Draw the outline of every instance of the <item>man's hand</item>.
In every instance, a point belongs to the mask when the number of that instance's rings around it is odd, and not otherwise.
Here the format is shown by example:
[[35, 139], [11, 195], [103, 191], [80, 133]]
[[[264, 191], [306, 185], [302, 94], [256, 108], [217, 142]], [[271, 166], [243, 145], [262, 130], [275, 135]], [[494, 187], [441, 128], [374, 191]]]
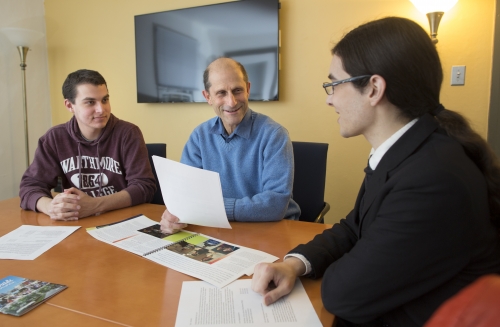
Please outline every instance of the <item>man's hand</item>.
[[61, 220], [65, 221], [78, 220], [80, 212], [81, 207], [79, 204], [79, 196], [75, 194], [60, 193], [52, 199], [47, 197], [43, 197], [38, 200], [36, 206], [37, 206], [37, 210], [46, 214], [53, 220]]
[[[287, 258], [284, 262], [278, 263], [260, 263], [256, 265], [252, 281], [252, 290], [262, 295], [263, 295], [263, 301], [266, 306], [272, 304], [282, 297], [290, 293], [295, 285], [296, 278], [304, 273], [306, 268], [303, 262], [299, 259], [291, 257], [293, 258]], [[272, 281], [274, 285], [270, 287]]]
[[80, 208], [79, 211], [78, 218], [82, 218], [101, 213], [99, 209], [100, 202], [102, 201], [102, 198], [98, 197], [95, 198], [88, 195], [84, 192], [74, 187], [64, 190], [64, 194], [76, 196], [78, 200], [78, 204]]
[[173, 215], [169, 212], [167, 207], [162, 215], [160, 225], [160, 230], [165, 233], [172, 234], [177, 232], [181, 229], [187, 227], [187, 224], [179, 223], [179, 218]]
[[108, 195], [101, 197], [92, 197], [74, 187], [72, 187], [55, 196], [54, 199], [47, 197], [41, 197], [36, 204], [37, 210], [46, 214], [52, 219], [57, 220], [73, 220], [99, 214], [108, 211], [131, 206], [131, 198], [128, 192], [124, 190]]

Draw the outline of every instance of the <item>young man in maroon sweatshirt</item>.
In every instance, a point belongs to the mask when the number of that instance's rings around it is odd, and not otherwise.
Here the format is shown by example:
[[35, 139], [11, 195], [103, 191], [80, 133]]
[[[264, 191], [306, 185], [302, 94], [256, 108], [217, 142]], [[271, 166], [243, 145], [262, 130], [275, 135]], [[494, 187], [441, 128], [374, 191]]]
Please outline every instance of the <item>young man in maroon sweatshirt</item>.
[[[40, 138], [33, 162], [23, 175], [20, 186], [21, 207], [26, 210], [43, 212], [56, 220], [75, 220], [107, 211], [149, 202], [155, 193], [156, 187], [143, 137], [139, 128], [112, 115], [107, 85], [103, 77], [98, 72], [89, 70], [79, 70], [68, 75], [62, 87], [65, 108], [74, 114], [70, 121], [52, 128]], [[63, 192], [53, 197], [51, 191], [57, 184], [58, 177], [62, 177]]]

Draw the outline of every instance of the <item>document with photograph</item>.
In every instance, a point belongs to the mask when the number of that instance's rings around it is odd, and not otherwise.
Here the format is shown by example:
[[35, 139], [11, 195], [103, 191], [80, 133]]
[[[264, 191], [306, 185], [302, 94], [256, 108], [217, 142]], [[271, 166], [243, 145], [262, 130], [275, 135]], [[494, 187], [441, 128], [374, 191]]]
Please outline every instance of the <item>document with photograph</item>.
[[231, 228], [225, 212], [220, 177], [218, 173], [193, 167], [171, 160], [153, 155], [153, 160], [165, 204], [170, 213], [180, 218], [183, 223], [192, 224], [209, 227], [226, 228]]
[[230, 243], [202, 234], [182, 230], [174, 234], [166, 234], [161, 232], [159, 223], [143, 215], [139, 215], [119, 222], [87, 229], [88, 233], [96, 239], [144, 257], [164, 266], [203, 280], [221, 288], [246, 274], [251, 275], [256, 264], [262, 262], [270, 263], [276, 261], [278, 257], [253, 249]]
[[193, 233], [184, 232], [173, 234], [165, 234], [161, 232], [159, 223], [143, 215], [138, 215], [112, 224], [97, 226], [98, 227], [87, 228], [87, 232], [92, 236], [97, 239], [104, 242], [142, 256], [149, 252], [156, 250], [159, 248], [169, 245], [187, 236], [191, 236]]
[[0, 259], [33, 260], [67, 237], [81, 226], [41, 226], [23, 225], [1, 237], [0, 238]]
[[318, 327], [322, 325], [305, 291], [300, 279], [297, 279], [293, 291], [269, 306], [265, 306], [261, 295], [252, 291], [251, 286], [251, 279], [242, 279], [235, 282], [221, 289], [200, 281], [183, 282], [179, 303], [175, 327], [184, 327], [196, 325], [201, 327], [206, 326], [259, 326]]
[[14, 276], [8, 276], [0, 280], [0, 312], [6, 314], [17, 316], [21, 316], [33, 309], [48, 299], [67, 288], [65, 285], [51, 283]]

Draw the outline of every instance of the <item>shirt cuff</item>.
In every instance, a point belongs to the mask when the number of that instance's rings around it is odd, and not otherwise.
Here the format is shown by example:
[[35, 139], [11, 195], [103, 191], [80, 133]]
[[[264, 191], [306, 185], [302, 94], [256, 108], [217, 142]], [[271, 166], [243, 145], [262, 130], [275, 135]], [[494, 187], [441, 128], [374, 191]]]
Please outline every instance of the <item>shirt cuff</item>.
[[284, 260], [285, 260], [289, 257], [294, 257], [300, 259], [304, 264], [306, 268], [306, 269], [305, 273], [300, 276], [305, 276], [312, 272], [312, 268], [310, 263], [306, 257], [301, 254], [295, 253], [291, 253], [286, 255], [285, 254]]
[[225, 209], [227, 217], [229, 221], [235, 221], [234, 212], [235, 207], [235, 203], [236, 199], [234, 198], [223, 198], [224, 204]]

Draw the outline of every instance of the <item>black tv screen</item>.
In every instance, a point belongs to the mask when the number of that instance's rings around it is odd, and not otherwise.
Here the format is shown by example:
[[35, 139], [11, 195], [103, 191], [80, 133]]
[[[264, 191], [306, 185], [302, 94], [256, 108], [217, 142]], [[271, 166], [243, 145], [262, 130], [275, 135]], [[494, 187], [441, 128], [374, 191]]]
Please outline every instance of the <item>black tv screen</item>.
[[200, 102], [205, 102], [203, 95], [203, 73], [207, 65], [215, 59], [223, 56], [235, 59], [244, 65], [251, 83], [250, 101], [278, 101], [279, 37], [279, 0], [242, 0], [233, 2], [168, 11], [135, 16], [136, 75], [137, 79], [137, 103]]

